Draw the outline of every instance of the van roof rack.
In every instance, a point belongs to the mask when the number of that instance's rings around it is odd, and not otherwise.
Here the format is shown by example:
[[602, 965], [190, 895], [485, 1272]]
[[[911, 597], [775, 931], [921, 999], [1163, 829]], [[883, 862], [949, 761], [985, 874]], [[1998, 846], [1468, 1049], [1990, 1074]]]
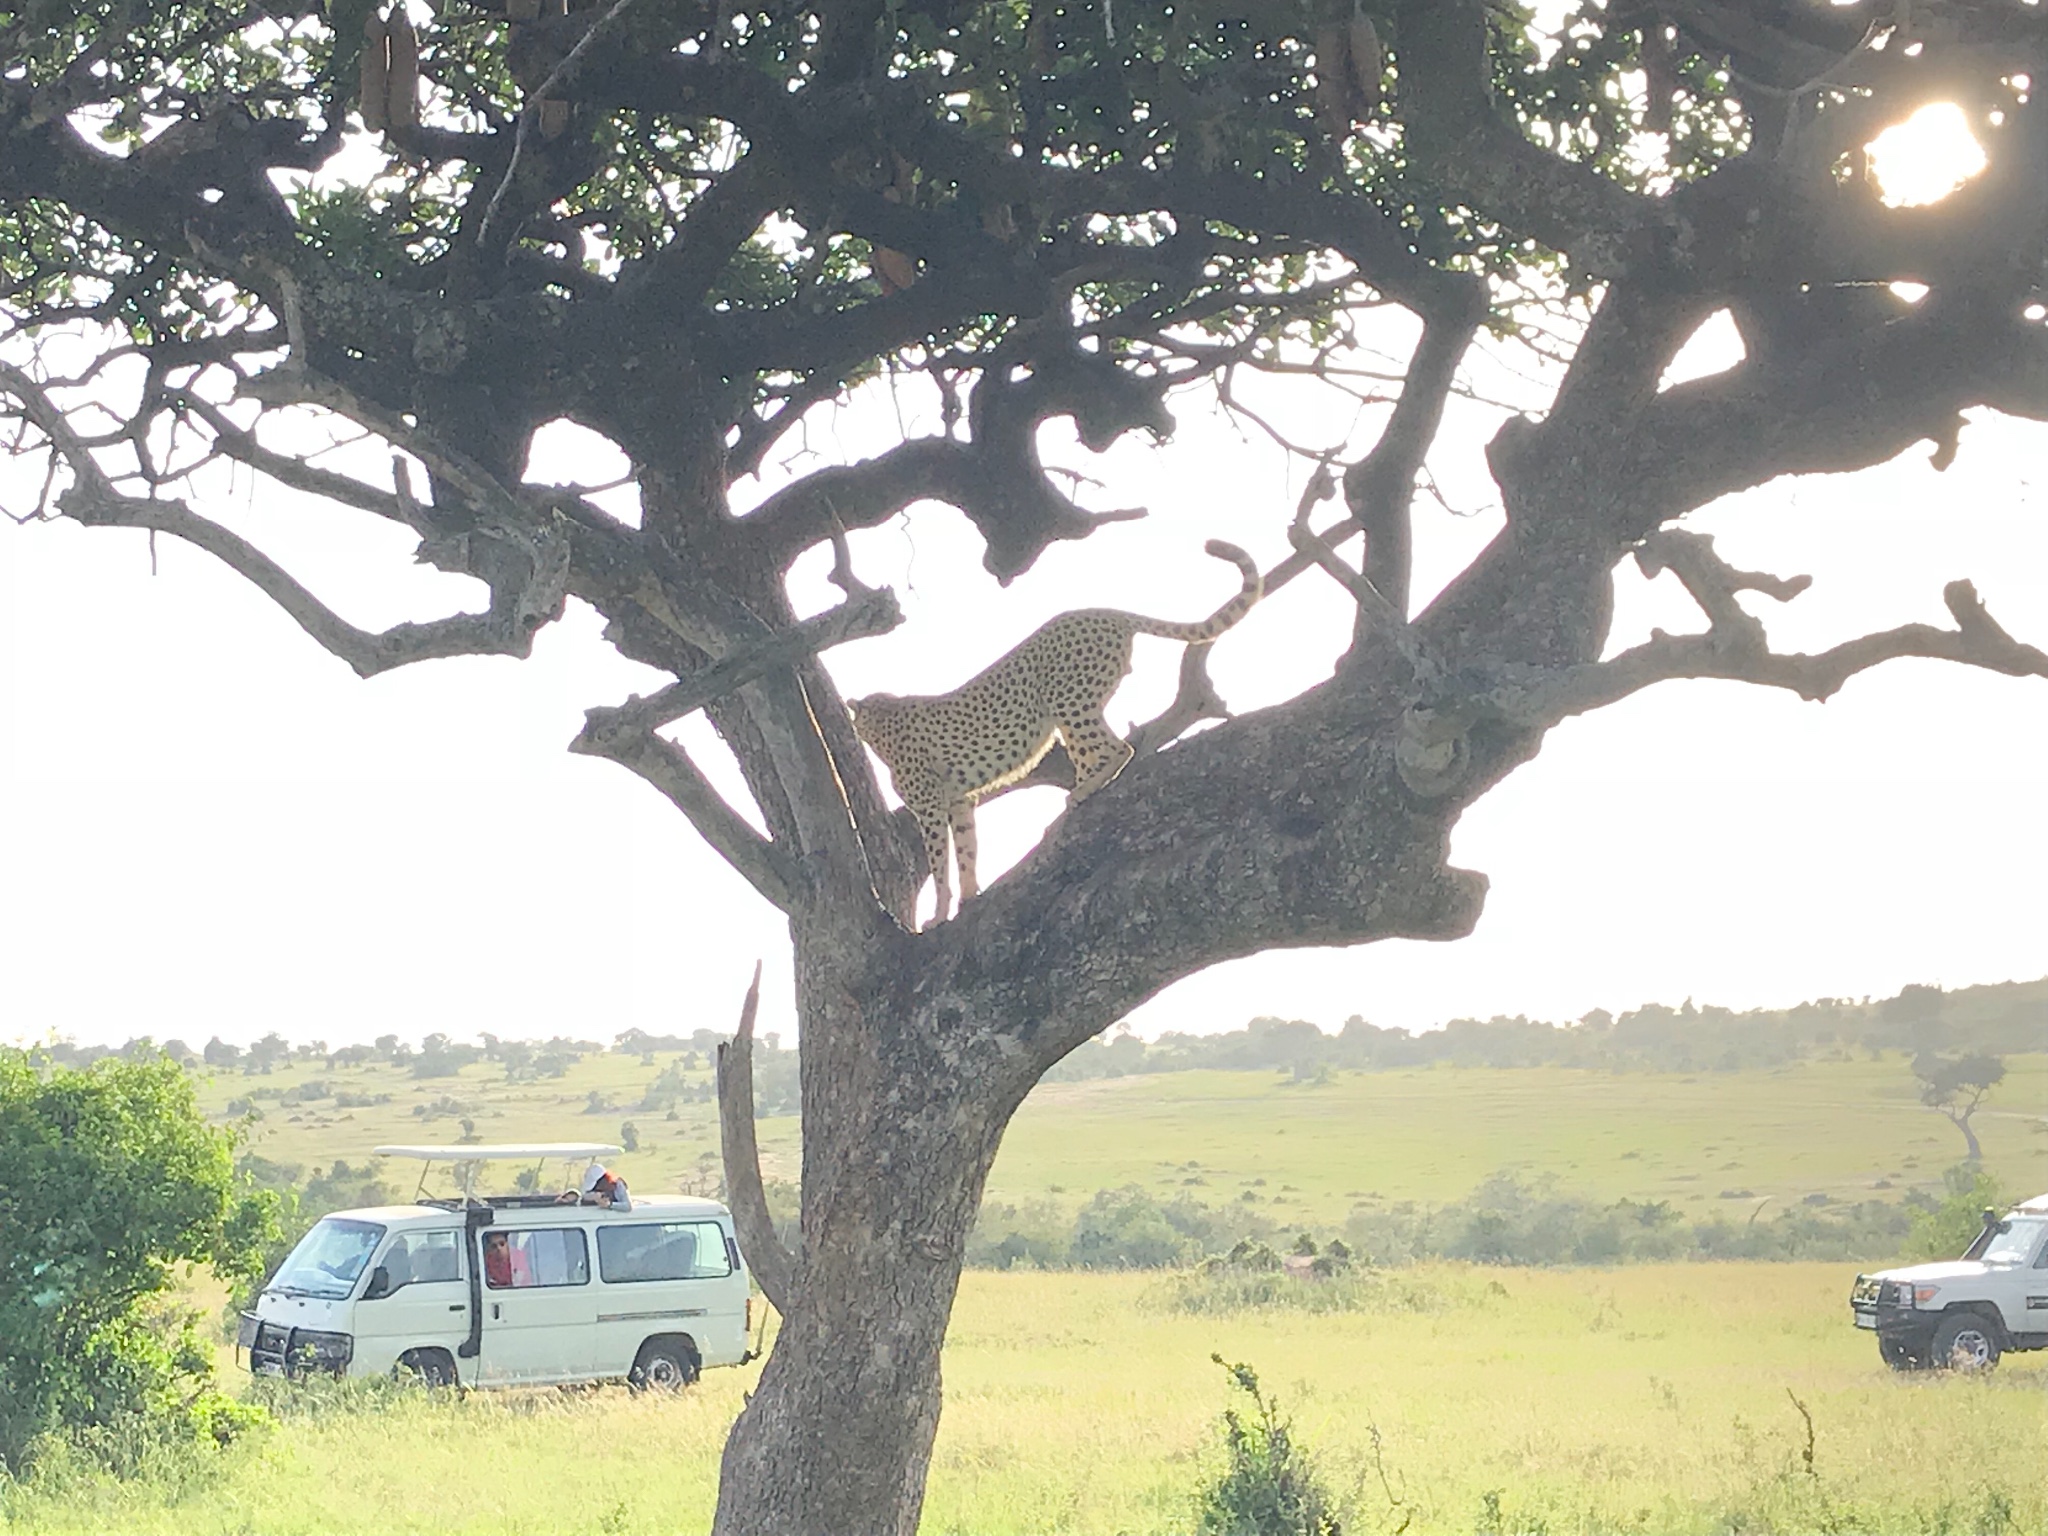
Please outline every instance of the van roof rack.
[[483, 1163], [496, 1160], [535, 1160], [537, 1173], [547, 1160], [597, 1158], [619, 1153], [623, 1149], [613, 1144], [582, 1142], [544, 1143], [425, 1145], [386, 1145], [373, 1148], [376, 1155], [422, 1159], [425, 1163], [415, 1197], [420, 1198], [434, 1163], [453, 1163], [462, 1182], [462, 1203], [473, 1203], [476, 1173]]

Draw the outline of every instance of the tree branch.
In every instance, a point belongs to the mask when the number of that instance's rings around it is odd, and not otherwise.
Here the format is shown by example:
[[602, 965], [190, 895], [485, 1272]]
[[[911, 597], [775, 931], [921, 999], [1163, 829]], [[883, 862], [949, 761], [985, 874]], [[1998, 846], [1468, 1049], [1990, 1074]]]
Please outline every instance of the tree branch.
[[680, 718], [772, 672], [833, 646], [886, 633], [903, 622], [900, 606], [891, 590], [863, 588], [846, 602], [757, 643], [741, 647], [686, 678], [644, 699], [636, 697], [623, 707], [594, 707], [586, 712], [586, 726], [572, 744], [571, 751], [592, 751], [612, 738], [651, 731]]
[[128, 497], [82, 480], [58, 497], [61, 511], [85, 526], [134, 528], [171, 534], [211, 553], [263, 591], [314, 640], [365, 678], [414, 662], [460, 655], [529, 656], [535, 631], [561, 612], [567, 563], [550, 570], [534, 569], [530, 581], [514, 590], [494, 586], [492, 610], [483, 614], [462, 614], [424, 623], [404, 622], [377, 634], [350, 626], [268, 556], [238, 534], [193, 513], [181, 502]]
[[721, 1128], [721, 1148], [727, 1192], [741, 1249], [756, 1282], [771, 1305], [786, 1318], [792, 1311], [798, 1263], [778, 1237], [767, 1202], [759, 1161], [751, 1064], [752, 1033], [758, 1011], [762, 966], [757, 962], [733, 1039], [718, 1045], [716, 1079]]
[[[609, 759], [641, 777], [679, 809], [711, 846], [767, 900], [786, 913], [795, 906], [804, 885], [802, 874], [779, 846], [765, 838], [732, 809], [681, 747], [649, 730], [606, 730], [593, 719], [570, 744], [571, 752]], [[614, 712], [593, 710], [590, 716]]]
[[1703, 635], [1671, 636], [1658, 629], [1649, 641], [1605, 661], [1553, 670], [1522, 668], [1498, 672], [1495, 682], [1437, 710], [1410, 733], [1425, 741], [1446, 741], [1488, 718], [1527, 730], [1544, 730], [1565, 718], [1604, 707], [1655, 683], [1680, 679], [1716, 678], [1787, 689], [1810, 701], [1825, 701], [1857, 674], [1890, 660], [1909, 658], [1946, 660], [2018, 677], [2048, 677], [2048, 653], [2017, 641], [1990, 616], [1968, 580], [1953, 581], [1944, 588], [1943, 599], [1958, 627], [1951, 630], [1915, 623], [1859, 637], [1817, 654], [1783, 654], [1770, 651], [1762, 624], [1735, 602], [1737, 591], [1756, 590], [1786, 601], [1807, 588], [1810, 577], [1779, 578], [1734, 570], [1714, 555], [1708, 536], [1668, 529], [1645, 543], [1637, 558], [1647, 575], [1672, 568], [1706, 611], [1711, 625]]

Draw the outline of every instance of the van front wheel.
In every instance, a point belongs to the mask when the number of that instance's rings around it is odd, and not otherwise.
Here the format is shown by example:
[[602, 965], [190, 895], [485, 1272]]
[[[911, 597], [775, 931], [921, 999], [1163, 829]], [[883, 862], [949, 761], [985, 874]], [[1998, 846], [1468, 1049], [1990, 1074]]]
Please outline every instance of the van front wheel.
[[641, 1348], [627, 1380], [635, 1390], [678, 1391], [698, 1380], [700, 1363], [696, 1352], [687, 1341], [670, 1338], [649, 1339]]
[[444, 1351], [437, 1349], [417, 1349], [407, 1351], [400, 1357], [394, 1370], [395, 1376], [416, 1381], [430, 1389], [452, 1387], [459, 1383], [453, 1360]]

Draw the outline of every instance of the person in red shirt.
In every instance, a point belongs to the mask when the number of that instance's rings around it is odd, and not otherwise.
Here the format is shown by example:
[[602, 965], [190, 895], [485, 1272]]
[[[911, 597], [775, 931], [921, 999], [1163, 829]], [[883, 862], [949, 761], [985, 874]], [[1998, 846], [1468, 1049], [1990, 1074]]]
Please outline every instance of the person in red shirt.
[[513, 1284], [512, 1261], [507, 1234], [503, 1232], [486, 1232], [484, 1243], [484, 1273], [487, 1284], [492, 1288], [510, 1288]]

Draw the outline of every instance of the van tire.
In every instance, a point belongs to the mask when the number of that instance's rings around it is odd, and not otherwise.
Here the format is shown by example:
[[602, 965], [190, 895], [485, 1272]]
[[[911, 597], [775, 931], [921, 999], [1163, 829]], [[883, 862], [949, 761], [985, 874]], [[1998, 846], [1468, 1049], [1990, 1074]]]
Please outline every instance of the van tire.
[[1987, 1371], [1996, 1366], [2001, 1355], [2000, 1328], [1977, 1311], [1965, 1309], [1945, 1316], [1933, 1335], [1930, 1352], [1931, 1362], [1936, 1369], [1952, 1369], [1968, 1371]]
[[433, 1348], [407, 1350], [399, 1358], [394, 1368], [394, 1375], [401, 1380], [412, 1380], [430, 1389], [448, 1388], [458, 1385], [458, 1377], [454, 1361], [445, 1350]]
[[697, 1351], [688, 1339], [674, 1336], [662, 1336], [647, 1340], [641, 1347], [628, 1377], [629, 1384], [637, 1391], [658, 1391], [677, 1392], [694, 1383], [699, 1378], [701, 1362]]

